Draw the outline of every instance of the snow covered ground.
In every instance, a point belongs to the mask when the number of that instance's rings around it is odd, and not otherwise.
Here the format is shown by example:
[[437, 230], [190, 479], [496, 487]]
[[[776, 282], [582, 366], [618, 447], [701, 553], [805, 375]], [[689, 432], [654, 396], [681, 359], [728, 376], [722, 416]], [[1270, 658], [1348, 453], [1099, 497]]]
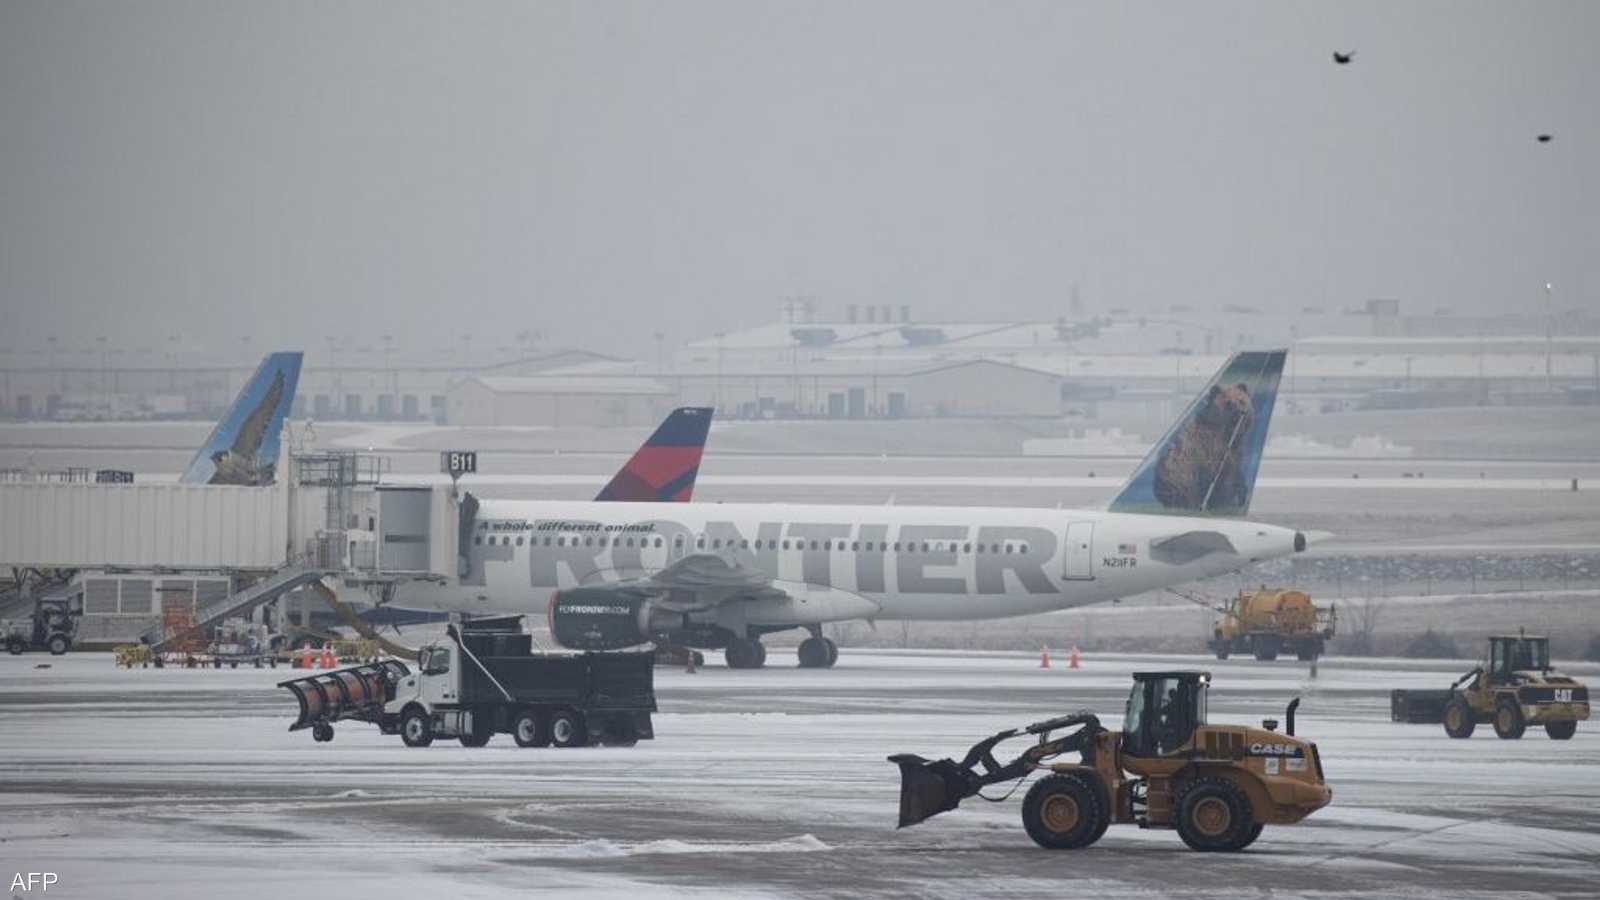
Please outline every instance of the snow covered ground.
[[[1521, 742], [1500, 742], [1485, 728], [1468, 741], [1449, 741], [1439, 727], [1389, 724], [1387, 690], [1445, 686], [1458, 672], [1456, 663], [1329, 659], [1311, 681], [1303, 664], [1145, 656], [1087, 657], [1081, 670], [1038, 668], [1037, 656], [847, 650], [832, 671], [799, 670], [777, 649], [766, 671], [658, 670], [657, 739], [630, 749], [520, 750], [503, 735], [481, 750], [441, 743], [418, 751], [362, 725], [343, 725], [330, 745], [285, 732], [295, 704], [276, 684], [283, 670], [114, 670], [108, 655], [0, 657], [0, 870], [58, 872], [50, 897], [490, 897], [537, 894], [583, 897], [1238, 897], [1545, 897], [1595, 896], [1600, 869], [1600, 724], [1585, 724], [1572, 742], [1556, 744], [1534, 729]], [[884, 758], [895, 751], [952, 756], [995, 730], [1087, 707], [1116, 725], [1133, 669], [1201, 667], [1216, 673], [1211, 719], [1243, 723], [1280, 715], [1290, 696], [1304, 697], [1298, 731], [1319, 742], [1335, 802], [1300, 826], [1272, 828], [1243, 855], [1192, 854], [1172, 832], [1116, 827], [1090, 851], [1050, 852], [1035, 848], [1020, 828], [1018, 796], [997, 805], [975, 801], [910, 830], [894, 830], [899, 774]], [[1600, 666], [1570, 668], [1595, 685]]]

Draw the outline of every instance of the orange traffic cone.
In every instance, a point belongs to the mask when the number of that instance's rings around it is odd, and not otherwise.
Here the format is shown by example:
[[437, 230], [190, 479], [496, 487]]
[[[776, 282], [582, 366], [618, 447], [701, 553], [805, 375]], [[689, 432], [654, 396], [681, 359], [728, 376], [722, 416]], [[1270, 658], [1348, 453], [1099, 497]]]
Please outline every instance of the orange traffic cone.
[[307, 645], [302, 649], [299, 659], [296, 664], [296, 667], [309, 669], [313, 667], [311, 646]]
[[321, 657], [319, 663], [322, 668], [334, 668], [338, 666], [337, 658], [331, 646], [325, 645], [321, 653]]
[[1078, 648], [1074, 645], [1071, 649], [1069, 657], [1069, 669], [1080, 669], [1080, 658]]
[[1041, 647], [1041, 651], [1039, 668], [1044, 669], [1050, 668], [1050, 662], [1047, 647]]

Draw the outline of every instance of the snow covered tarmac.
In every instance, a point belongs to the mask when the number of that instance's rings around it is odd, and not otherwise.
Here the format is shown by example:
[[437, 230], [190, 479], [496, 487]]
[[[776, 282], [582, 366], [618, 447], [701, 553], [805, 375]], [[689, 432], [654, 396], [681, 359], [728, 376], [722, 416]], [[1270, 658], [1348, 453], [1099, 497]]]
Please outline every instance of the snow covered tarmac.
[[[1485, 728], [1469, 741], [1450, 741], [1438, 727], [1389, 724], [1388, 688], [1446, 686], [1464, 667], [1457, 663], [1326, 659], [1313, 683], [1300, 663], [1219, 662], [1201, 657], [1088, 657], [1083, 670], [1040, 669], [1032, 656], [844, 651], [834, 671], [799, 670], [776, 648], [766, 671], [658, 670], [657, 740], [629, 749], [519, 750], [503, 735], [481, 750], [444, 743], [414, 751], [368, 727], [347, 724], [327, 746], [285, 731], [295, 703], [274, 685], [284, 671], [115, 670], [108, 655], [0, 657], [0, 863], [9, 871], [56, 871], [56, 897], [380, 897], [487, 897], [541, 892], [566, 896], [1012, 897], [1309, 895], [1389, 897], [1594, 896], [1600, 880], [1600, 725], [1585, 723], [1571, 743], [1553, 743], [1536, 729], [1520, 742], [1500, 742]], [[1020, 828], [1018, 796], [998, 805], [975, 801], [910, 830], [894, 830], [898, 776], [887, 754], [955, 755], [995, 730], [1086, 707], [1115, 727], [1133, 669], [1179, 667], [1213, 670], [1212, 720], [1243, 723], [1280, 715], [1290, 696], [1304, 696], [1298, 730], [1320, 744], [1335, 802], [1300, 826], [1270, 828], [1252, 850], [1231, 857], [1193, 854], [1171, 832], [1115, 827], [1090, 851], [1050, 852], [1035, 848]], [[1594, 686], [1600, 666], [1565, 667]]]

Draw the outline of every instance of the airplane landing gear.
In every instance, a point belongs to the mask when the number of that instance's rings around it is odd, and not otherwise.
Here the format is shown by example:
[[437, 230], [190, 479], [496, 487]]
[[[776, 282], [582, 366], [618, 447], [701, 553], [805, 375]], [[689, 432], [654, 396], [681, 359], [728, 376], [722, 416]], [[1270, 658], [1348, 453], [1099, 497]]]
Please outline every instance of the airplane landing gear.
[[798, 647], [799, 667], [804, 668], [831, 668], [838, 659], [838, 650], [836, 644], [828, 638], [817, 636], [813, 636], [803, 641]]
[[730, 669], [752, 669], [764, 666], [766, 655], [766, 649], [760, 641], [755, 639], [742, 639], [734, 638], [728, 644], [725, 651], [725, 658]]

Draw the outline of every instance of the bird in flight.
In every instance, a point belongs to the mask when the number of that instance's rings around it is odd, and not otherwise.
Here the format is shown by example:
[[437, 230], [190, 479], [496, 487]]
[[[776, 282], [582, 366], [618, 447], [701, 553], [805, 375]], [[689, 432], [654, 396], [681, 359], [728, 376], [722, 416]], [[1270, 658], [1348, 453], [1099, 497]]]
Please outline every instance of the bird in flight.
[[1342, 52], [1334, 51], [1332, 55], [1333, 61], [1339, 65], [1345, 65], [1350, 63], [1353, 59], [1355, 55], [1355, 51]]
[[1541, 143], [1549, 143], [1552, 139], [1552, 135], [1547, 133], [1542, 133], [1537, 136], [1537, 141]]

